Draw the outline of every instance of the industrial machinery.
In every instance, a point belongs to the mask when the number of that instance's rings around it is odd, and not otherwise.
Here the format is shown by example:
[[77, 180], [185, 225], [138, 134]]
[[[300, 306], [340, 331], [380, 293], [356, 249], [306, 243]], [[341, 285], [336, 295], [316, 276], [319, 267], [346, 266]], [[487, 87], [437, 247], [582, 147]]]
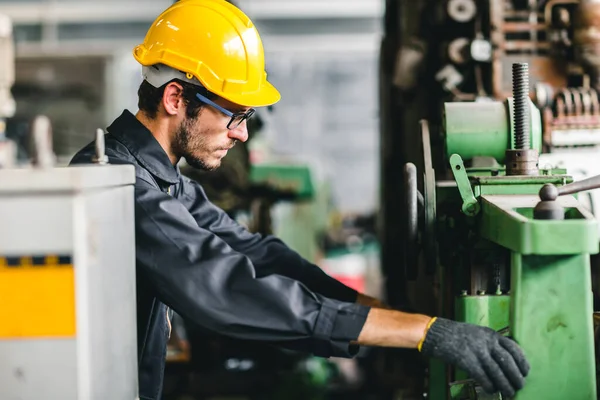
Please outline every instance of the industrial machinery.
[[[386, 276], [388, 302], [400, 308], [484, 324], [515, 336], [532, 359], [532, 374], [519, 399], [596, 399], [596, 381], [592, 313], [598, 310], [597, 246], [600, 211], [600, 190], [556, 198], [566, 210], [564, 221], [542, 221], [533, 213], [539, 201], [539, 190], [547, 183], [563, 188], [600, 173], [600, 81], [599, 0], [409, 0], [387, 1], [381, 55], [380, 85], [382, 162], [381, 231], [383, 272]], [[471, 385], [464, 385], [464, 376], [433, 363], [426, 372], [424, 390], [432, 399], [463, 398], [486, 398]], [[406, 166], [406, 179], [398, 178]], [[525, 63], [528, 71], [515, 67]]]
[[[532, 374], [518, 399], [595, 399], [597, 394], [592, 313], [599, 310], [597, 264], [600, 190], [556, 198], [565, 210], [565, 220], [547, 221], [534, 217], [540, 189], [547, 183], [563, 188], [600, 173], [600, 51], [599, 30], [600, 0], [417, 0], [413, 1], [387, 1], [381, 55], [380, 85], [382, 162], [381, 231], [383, 272], [386, 276], [388, 301], [396, 307], [483, 324], [511, 334], [522, 344], [532, 361]], [[431, 399], [486, 398], [464, 376], [434, 363], [424, 373], [424, 386], [414, 392], [427, 392]], [[405, 168], [406, 179], [398, 178]]]
[[[600, 173], [594, 160], [600, 155], [600, 37], [597, 20], [600, 15], [600, 2], [596, 0], [409, 0], [403, 1], [387, 1], [380, 65], [381, 134], [382, 218], [385, 222], [382, 233], [383, 264], [389, 279], [388, 291], [393, 303], [402, 304], [408, 301], [403, 296], [406, 278], [393, 267], [402, 254], [395, 242], [405, 234], [402, 230], [404, 212], [399, 206], [405, 197], [403, 188], [396, 176], [406, 162], [414, 162], [420, 169], [421, 140], [414, 133], [421, 119], [427, 120], [432, 132], [431, 140], [433, 164], [444, 163], [445, 139], [436, 133], [443, 131], [445, 103], [503, 101], [511, 95], [511, 65], [516, 62], [528, 62], [530, 77], [528, 93], [540, 112], [541, 128], [540, 166], [545, 167], [565, 167], [573, 171], [577, 180]], [[600, 210], [600, 195], [593, 191], [585, 207], [595, 211]]]
[[134, 218], [134, 191], [135, 173], [132, 165], [107, 165], [103, 147], [104, 132], [99, 131], [96, 139], [97, 155], [92, 165], [72, 167], [58, 167], [51, 149], [50, 122], [44, 116], [34, 120], [32, 133], [33, 165], [0, 169], [0, 371], [0, 398], [30, 400], [42, 398], [49, 400], [138, 400]]
[[[531, 372], [524, 390], [517, 394], [516, 399], [596, 399], [596, 377], [590, 256], [599, 251], [598, 222], [572, 194], [600, 186], [600, 178], [572, 183], [572, 178], [563, 170], [539, 169], [538, 152], [541, 146], [541, 115], [529, 100], [527, 88], [527, 64], [514, 64], [514, 96], [504, 102], [467, 103], [446, 103], [445, 108], [446, 167], [439, 173], [450, 172], [453, 179], [437, 179], [432, 163], [429, 126], [426, 120], [421, 122], [424, 168], [421, 175], [412, 162], [405, 165], [407, 254], [405, 268], [409, 280], [418, 278], [418, 247], [424, 251], [425, 273], [434, 277], [437, 314], [458, 320], [491, 327], [514, 337], [523, 348], [531, 364]], [[430, 399], [500, 399], [493, 396], [485, 396], [476, 385], [461, 373], [433, 362], [429, 370], [428, 394]], [[423, 179], [423, 192], [417, 190], [419, 174]]]

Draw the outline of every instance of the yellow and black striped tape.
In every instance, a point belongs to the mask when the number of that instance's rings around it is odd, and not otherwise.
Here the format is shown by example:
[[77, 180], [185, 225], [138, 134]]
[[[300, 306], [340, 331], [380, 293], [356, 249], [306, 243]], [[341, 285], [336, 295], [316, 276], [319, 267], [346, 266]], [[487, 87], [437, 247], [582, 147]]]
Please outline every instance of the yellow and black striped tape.
[[74, 337], [76, 332], [75, 283], [75, 278], [72, 255], [65, 255], [47, 254], [45, 255], [5, 255], [0, 257], [0, 339], [66, 337]]
[[14, 268], [33, 267], [39, 268], [42, 267], [72, 267], [72, 257], [69, 255], [39, 255], [33, 256], [27, 255], [29, 256], [0, 256], [0, 269], [5, 268], [10, 269]]

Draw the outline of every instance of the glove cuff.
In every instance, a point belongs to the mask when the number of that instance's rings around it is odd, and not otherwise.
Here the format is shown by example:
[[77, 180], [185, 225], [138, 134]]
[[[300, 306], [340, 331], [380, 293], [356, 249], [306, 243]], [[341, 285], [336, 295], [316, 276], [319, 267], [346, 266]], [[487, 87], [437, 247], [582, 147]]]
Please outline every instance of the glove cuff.
[[442, 318], [437, 318], [425, 335], [421, 348], [421, 352], [427, 355], [431, 355], [434, 351], [435, 352], [439, 344], [446, 342], [454, 335], [454, 321], [449, 320]]
[[428, 323], [426, 327], [422, 338], [419, 342], [417, 346], [418, 351], [421, 352], [422, 348], [423, 345], [429, 331], [434, 322], [437, 320], [437, 317], [433, 317]]

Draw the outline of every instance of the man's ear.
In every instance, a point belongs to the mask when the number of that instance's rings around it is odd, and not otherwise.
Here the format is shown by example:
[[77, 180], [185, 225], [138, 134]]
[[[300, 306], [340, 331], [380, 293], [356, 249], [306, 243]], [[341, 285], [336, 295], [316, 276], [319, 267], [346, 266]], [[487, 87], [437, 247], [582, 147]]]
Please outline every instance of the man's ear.
[[177, 115], [181, 108], [185, 106], [182, 95], [183, 93], [183, 87], [179, 83], [175, 82], [171, 82], [166, 85], [163, 95], [162, 102], [165, 112], [169, 115]]

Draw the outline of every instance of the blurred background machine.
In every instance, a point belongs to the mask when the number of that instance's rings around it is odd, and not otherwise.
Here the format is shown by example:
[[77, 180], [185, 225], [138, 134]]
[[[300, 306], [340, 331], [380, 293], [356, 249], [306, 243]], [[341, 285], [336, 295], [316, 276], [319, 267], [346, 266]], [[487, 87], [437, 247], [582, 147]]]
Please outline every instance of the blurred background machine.
[[[435, 0], [429, 1], [387, 1], [381, 54], [380, 75], [382, 196], [380, 213], [383, 266], [388, 300], [395, 306], [487, 325], [518, 337], [540, 372], [529, 380], [531, 387], [516, 398], [596, 398], [596, 377], [592, 315], [598, 308], [597, 256], [598, 235], [599, 199], [597, 190], [559, 199], [567, 211], [564, 221], [538, 221], [534, 214], [540, 188], [546, 183], [560, 186], [599, 174], [600, 107], [598, 102], [600, 47], [600, 1]], [[459, 374], [432, 364], [424, 369], [424, 386], [414, 390], [416, 396], [425, 391], [432, 399], [495, 398], [482, 395]], [[565, 363], [554, 371], [542, 366], [550, 362]], [[513, 64], [524, 63], [523, 69], [513, 69]], [[518, 135], [526, 129], [527, 140]], [[588, 290], [594, 288], [594, 300]]]
[[[77, 167], [57, 166], [52, 146], [51, 124], [47, 117], [37, 116], [31, 125], [32, 129], [28, 138], [31, 162], [18, 162], [16, 146], [3, 136], [4, 120], [0, 120], [0, 150], [3, 162], [0, 166], [0, 367], [0, 399], [95, 400], [114, 399], [133, 400], [138, 399], [135, 276], [135, 260], [133, 190], [135, 175], [133, 166], [107, 166], [103, 148], [104, 132], [97, 132], [97, 150], [96, 165]], [[10, 92], [15, 59], [10, 48], [10, 21], [0, 14], [0, 61], [0, 117], [8, 117], [14, 113], [14, 105]]]
[[17, 147], [13, 141], [8, 139], [6, 133], [6, 119], [14, 116], [15, 112], [15, 101], [12, 95], [11, 90], [15, 80], [15, 61], [12, 22], [8, 16], [0, 13], [0, 53], [2, 57], [0, 68], [0, 168], [8, 166], [12, 166], [17, 154]]

